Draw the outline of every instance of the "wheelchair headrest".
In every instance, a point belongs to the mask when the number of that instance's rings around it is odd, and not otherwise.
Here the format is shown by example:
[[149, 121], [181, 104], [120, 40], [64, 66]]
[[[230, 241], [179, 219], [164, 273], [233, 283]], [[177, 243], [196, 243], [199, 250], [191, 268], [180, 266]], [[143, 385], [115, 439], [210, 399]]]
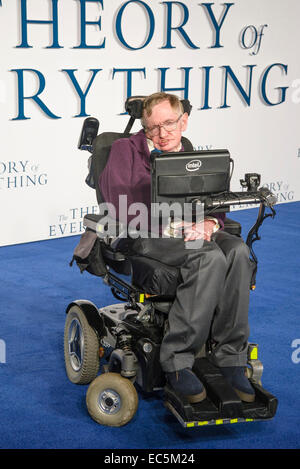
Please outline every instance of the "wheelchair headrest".
[[128, 98], [125, 103], [125, 109], [132, 118], [139, 119], [142, 117], [143, 106], [143, 102], [146, 97], [147, 96], [134, 96]]
[[[147, 96], [132, 96], [127, 99], [125, 103], [125, 109], [132, 118], [137, 119], [141, 119], [143, 110], [143, 102]], [[184, 112], [186, 112], [189, 116], [192, 109], [192, 105], [191, 105], [189, 100], [184, 98], [181, 102], [183, 106]]]

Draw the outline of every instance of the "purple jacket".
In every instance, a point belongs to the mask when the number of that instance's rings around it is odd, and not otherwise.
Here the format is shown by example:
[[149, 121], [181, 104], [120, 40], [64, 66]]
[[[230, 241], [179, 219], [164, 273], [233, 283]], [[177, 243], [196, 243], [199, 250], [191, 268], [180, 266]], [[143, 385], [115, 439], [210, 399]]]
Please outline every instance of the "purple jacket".
[[[105, 201], [113, 204], [116, 210], [117, 219], [124, 222], [124, 217], [120, 219], [119, 206], [119, 194], [127, 195], [127, 207], [136, 202], [143, 202], [150, 211], [151, 203], [151, 187], [150, 164], [150, 153], [144, 131], [140, 130], [138, 133], [130, 137], [117, 140], [112, 145], [108, 161], [105, 168], [100, 176], [99, 181], [100, 191]], [[128, 215], [128, 222], [136, 216], [134, 215]]]
[[[111, 150], [108, 161], [105, 168], [99, 178], [99, 185], [101, 193], [105, 201], [113, 204], [116, 210], [117, 219], [126, 223], [126, 221], [119, 210], [119, 194], [127, 195], [127, 209], [132, 204], [136, 202], [142, 202], [148, 209], [148, 221], [150, 221], [151, 193], [150, 154], [144, 130], [140, 130], [138, 133], [128, 138], [119, 139], [112, 144]], [[214, 215], [219, 221], [222, 227], [225, 216], [223, 213]], [[127, 216], [127, 222], [136, 217], [138, 213], [134, 213]]]

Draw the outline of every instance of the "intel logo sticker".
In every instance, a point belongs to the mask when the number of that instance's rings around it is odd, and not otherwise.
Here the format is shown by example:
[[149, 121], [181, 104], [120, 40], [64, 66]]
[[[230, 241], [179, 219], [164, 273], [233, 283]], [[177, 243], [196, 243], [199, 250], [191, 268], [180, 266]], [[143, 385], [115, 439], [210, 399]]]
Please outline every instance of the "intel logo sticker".
[[193, 160], [186, 164], [186, 170], [189, 171], [195, 171], [199, 170], [202, 164], [203, 163], [199, 160]]

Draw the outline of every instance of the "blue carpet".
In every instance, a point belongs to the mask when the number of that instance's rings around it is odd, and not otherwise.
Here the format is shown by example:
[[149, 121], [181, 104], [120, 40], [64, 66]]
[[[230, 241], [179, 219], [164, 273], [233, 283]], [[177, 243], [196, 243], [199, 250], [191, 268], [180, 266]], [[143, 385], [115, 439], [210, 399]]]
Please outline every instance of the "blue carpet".
[[[300, 363], [292, 359], [292, 341], [300, 339], [299, 314], [299, 290], [300, 202], [278, 205], [276, 218], [266, 220], [261, 230], [262, 239], [254, 244], [259, 261], [257, 288], [251, 295], [250, 315], [251, 339], [259, 344], [259, 355], [264, 365], [263, 386], [279, 398], [279, 406], [275, 418], [269, 421], [191, 429], [184, 429], [164, 407], [159, 395], [149, 397], [139, 396], [139, 406], [137, 414], [127, 426], [119, 428], [104, 427], [97, 424], [90, 418], [85, 405], [86, 386], [77, 386], [69, 382], [65, 373], [63, 355], [63, 333], [66, 307], [73, 299], [84, 298], [91, 300], [100, 307], [116, 302], [109, 289], [103, 285], [102, 280], [85, 273], [81, 275], [76, 266], [70, 268], [68, 264], [79, 237], [72, 237], [0, 248], [1, 287], [0, 306], [0, 342], [2, 346], [2, 359], [0, 365], [1, 405], [0, 448], [12, 449], [31, 448], [141, 449], [150, 448], [166, 449], [299, 448], [300, 436], [299, 417]], [[245, 233], [255, 220], [256, 209], [235, 212], [232, 217], [243, 223]], [[6, 357], [4, 364], [3, 345], [5, 345]]]

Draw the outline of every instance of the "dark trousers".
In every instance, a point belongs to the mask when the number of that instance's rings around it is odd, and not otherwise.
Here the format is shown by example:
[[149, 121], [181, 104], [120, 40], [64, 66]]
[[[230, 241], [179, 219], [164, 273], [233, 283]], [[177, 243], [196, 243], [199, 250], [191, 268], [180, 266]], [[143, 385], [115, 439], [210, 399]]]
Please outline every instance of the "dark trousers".
[[[249, 295], [253, 265], [249, 257], [249, 249], [242, 239], [222, 231], [214, 235], [214, 241], [204, 242], [203, 247], [199, 249], [185, 249], [183, 240], [180, 248], [172, 252], [172, 264], [179, 267], [181, 275], [181, 281], [177, 288], [175, 299], [169, 313], [167, 330], [161, 345], [160, 359], [162, 367], [165, 372], [170, 372], [188, 367], [192, 369], [195, 358], [209, 337], [212, 344], [211, 360], [218, 366], [246, 366], [249, 330], [248, 319]], [[164, 261], [164, 252], [159, 260]]]

